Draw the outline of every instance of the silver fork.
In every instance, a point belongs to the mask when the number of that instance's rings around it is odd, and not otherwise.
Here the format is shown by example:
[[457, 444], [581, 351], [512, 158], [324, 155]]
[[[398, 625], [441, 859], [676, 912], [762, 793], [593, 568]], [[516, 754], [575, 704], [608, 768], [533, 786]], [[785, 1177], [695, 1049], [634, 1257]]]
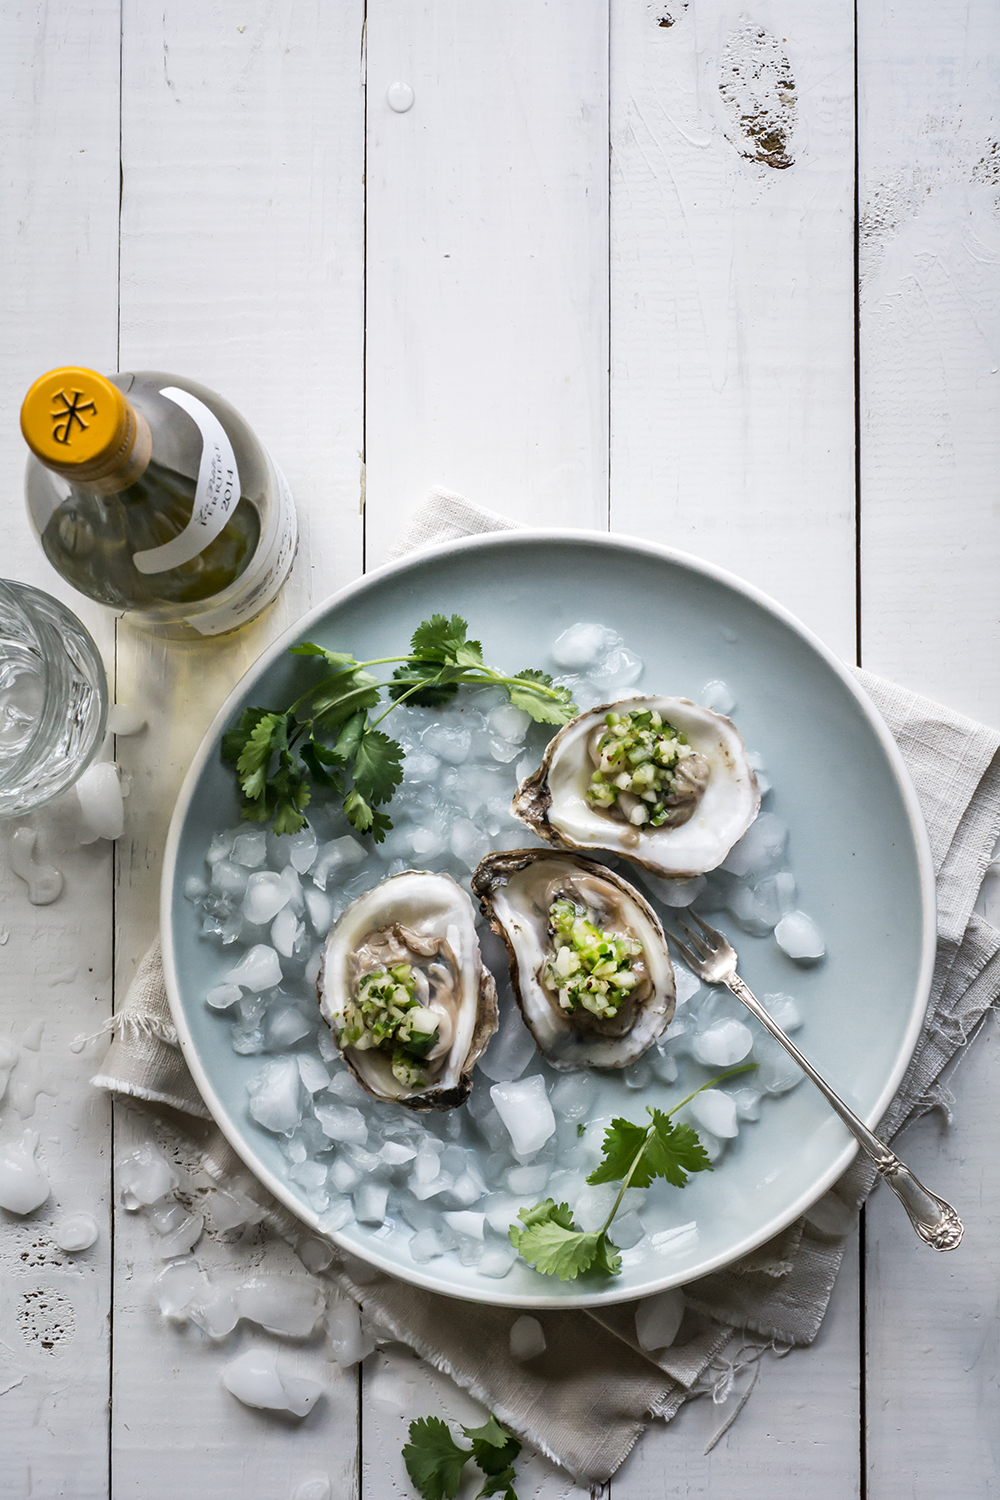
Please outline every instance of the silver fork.
[[695, 912], [689, 913], [700, 929], [700, 934], [676, 918], [690, 948], [669, 932], [669, 938], [686, 964], [707, 983], [725, 985], [785, 1049], [822, 1093], [870, 1158], [881, 1176], [900, 1200], [920, 1238], [935, 1250], [942, 1251], [957, 1248], [963, 1236], [963, 1224], [956, 1212], [947, 1202], [930, 1192], [884, 1143], [869, 1130], [802, 1054], [758, 1001], [737, 972], [737, 956], [731, 944]]

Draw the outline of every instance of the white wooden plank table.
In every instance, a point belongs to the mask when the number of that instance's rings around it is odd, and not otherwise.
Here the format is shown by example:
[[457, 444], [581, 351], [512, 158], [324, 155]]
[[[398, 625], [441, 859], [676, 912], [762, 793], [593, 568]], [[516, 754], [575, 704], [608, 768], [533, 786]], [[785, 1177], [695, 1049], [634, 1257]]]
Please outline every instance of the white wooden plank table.
[[[324, 1365], [328, 1399], [297, 1429], [240, 1408], [218, 1385], [219, 1354], [160, 1321], [151, 1304], [152, 1251], [145, 1225], [115, 1209], [112, 1161], [136, 1127], [88, 1087], [94, 1052], [69, 1046], [106, 1020], [154, 933], [160, 853], [174, 795], [192, 751], [226, 691], [270, 639], [303, 610], [385, 557], [410, 506], [437, 482], [525, 522], [607, 527], [685, 548], [740, 573], [793, 609], [841, 654], [990, 722], [1000, 722], [997, 606], [1000, 343], [1000, 21], [986, 0], [955, 8], [762, 0], [749, 12], [726, 0], [504, 0], [346, 0], [302, 3], [94, 0], [3, 5], [4, 255], [0, 449], [6, 499], [3, 572], [64, 597], [95, 632], [121, 700], [140, 702], [150, 727], [116, 748], [132, 786], [119, 845], [76, 846], [68, 819], [47, 819], [42, 835], [68, 882], [56, 905], [32, 909], [4, 860], [0, 866], [0, 1037], [21, 1047], [20, 1092], [0, 1109], [0, 1133], [35, 1125], [54, 1200], [25, 1222], [0, 1213], [0, 1497], [284, 1500], [310, 1475], [327, 1474], [333, 1496], [375, 1500], [411, 1493], [399, 1456], [409, 1419], [434, 1412], [469, 1420], [472, 1403], [403, 1350], [380, 1350], [356, 1373], [336, 1373], [315, 1347], [298, 1354], [302, 1370]], [[923, 1251], [883, 1192], [869, 1204], [816, 1346], [764, 1361], [754, 1395], [729, 1432], [705, 1453], [731, 1408], [700, 1401], [648, 1435], [609, 1487], [616, 1500], [790, 1500], [804, 1489], [827, 1500], [920, 1500], [997, 1494], [998, 1350], [995, 1251], [1000, 1171], [992, 1143], [997, 1039], [991, 1024], [954, 1075], [955, 1124], [929, 1118], [908, 1132], [906, 1158], [959, 1206], [969, 1224], [965, 1247], [944, 1262]], [[290, 477], [304, 534], [294, 577], [267, 618], [209, 649], [160, 643], [74, 597], [44, 564], [21, 511], [20, 396], [38, 372], [60, 363], [183, 371], [222, 391], [245, 413]], [[71, 1261], [52, 1245], [56, 1214], [86, 1206], [101, 1219], [99, 1244]], [[538, 1458], [523, 1463], [522, 1500], [582, 1492]], [[412, 108], [391, 109], [386, 92], [397, 81], [412, 87]]]

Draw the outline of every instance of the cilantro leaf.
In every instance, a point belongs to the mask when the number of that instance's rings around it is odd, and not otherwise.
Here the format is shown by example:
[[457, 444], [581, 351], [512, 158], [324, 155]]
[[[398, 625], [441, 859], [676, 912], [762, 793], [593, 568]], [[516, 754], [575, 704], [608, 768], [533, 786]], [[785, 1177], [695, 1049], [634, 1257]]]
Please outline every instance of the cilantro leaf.
[[418, 660], [435, 661], [450, 665], [458, 665], [458, 653], [464, 650], [467, 654], [472, 652], [472, 664], [482, 661], [481, 648], [477, 642], [467, 642], [467, 622], [456, 614], [448, 618], [439, 614], [435, 614], [417, 626], [411, 640], [411, 655]]
[[606, 1238], [604, 1231], [584, 1232], [576, 1229], [568, 1203], [556, 1205], [551, 1198], [537, 1205], [520, 1210], [519, 1215], [525, 1226], [522, 1230], [513, 1224], [509, 1231], [509, 1238], [526, 1262], [543, 1274], [556, 1275], [562, 1281], [572, 1280], [592, 1267], [614, 1275], [621, 1260], [616, 1261], [617, 1250]]
[[482, 1487], [478, 1493], [476, 1500], [484, 1500], [484, 1497], [489, 1497], [502, 1492], [503, 1500], [518, 1500], [512, 1484], [516, 1474], [513, 1467], [507, 1467], [498, 1472], [487, 1474]]
[[[389, 697], [396, 702], [406, 693], [408, 702], [422, 707], [440, 707], [450, 701], [458, 691], [458, 683], [454, 681], [440, 681], [442, 670], [437, 663], [412, 662], [395, 669], [389, 689]], [[418, 693], [410, 691], [420, 683], [425, 684]]]
[[[521, 1450], [521, 1443], [491, 1413], [486, 1423], [478, 1428], [463, 1427], [464, 1434], [472, 1443], [472, 1450], [476, 1463], [485, 1474], [491, 1476], [507, 1472], [513, 1480], [513, 1463]], [[480, 1494], [493, 1494], [492, 1490], [484, 1490]]]
[[275, 752], [286, 751], [288, 735], [288, 720], [285, 714], [270, 712], [262, 716], [247, 737], [237, 762], [243, 793], [249, 800], [257, 800], [265, 796], [268, 768]]
[[446, 1423], [441, 1418], [431, 1417], [417, 1419], [409, 1424], [409, 1442], [403, 1447], [402, 1454], [407, 1471], [413, 1483], [424, 1500], [453, 1500], [460, 1488], [462, 1469], [472, 1454], [456, 1444]]
[[354, 667], [359, 665], [354, 657], [350, 654], [331, 651], [313, 642], [305, 642], [289, 648], [290, 654], [305, 656], [321, 656], [332, 666], [338, 670]]
[[[611, 1124], [606, 1130], [602, 1146], [603, 1158], [601, 1163], [587, 1178], [588, 1183], [595, 1185], [622, 1180], [627, 1176], [637, 1156], [646, 1144], [648, 1136], [648, 1127], [620, 1118], [613, 1118]], [[631, 1185], [638, 1187], [647, 1187], [652, 1178], [642, 1181], [640, 1177], [643, 1169], [641, 1163], [631, 1180]]]
[[334, 750], [313, 739], [311, 739], [300, 747], [300, 755], [311, 774], [314, 781], [338, 793], [343, 794], [343, 778], [334, 771], [327, 768], [341, 763]]
[[347, 795], [344, 800], [344, 812], [352, 826], [359, 832], [370, 832], [375, 843], [382, 843], [386, 835], [392, 828], [391, 820], [385, 815], [372, 808], [355, 787]]
[[650, 1173], [648, 1178], [662, 1177], [677, 1187], [685, 1187], [689, 1174], [712, 1169], [712, 1165], [696, 1131], [689, 1124], [673, 1123], [660, 1109], [648, 1108], [653, 1124], [650, 1141], [639, 1169], [632, 1179], [633, 1184], [641, 1186], [648, 1185], [638, 1181], [639, 1171]]
[[237, 725], [223, 734], [221, 744], [221, 756], [225, 763], [236, 765], [243, 750], [251, 734], [261, 719], [269, 715], [269, 710], [257, 707], [248, 707], [243, 710]]
[[354, 760], [353, 775], [355, 789], [370, 803], [381, 803], [390, 800], [395, 789], [402, 779], [401, 748], [398, 743], [380, 731], [366, 728], [358, 742]]
[[[558, 724], [567, 723], [578, 712], [570, 691], [567, 687], [554, 687], [551, 677], [547, 673], [527, 668], [507, 683], [511, 704], [529, 713], [536, 722]], [[537, 692], [536, 687], [543, 687], [551, 690], [545, 694]]]

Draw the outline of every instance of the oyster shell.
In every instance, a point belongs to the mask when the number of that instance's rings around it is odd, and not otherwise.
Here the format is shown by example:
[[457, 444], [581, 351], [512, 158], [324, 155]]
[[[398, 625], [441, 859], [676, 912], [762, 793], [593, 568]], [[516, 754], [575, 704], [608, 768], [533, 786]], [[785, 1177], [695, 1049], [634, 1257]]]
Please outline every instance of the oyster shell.
[[[639, 1058], [670, 1023], [675, 1007], [675, 980], [662, 927], [649, 905], [633, 887], [604, 866], [573, 854], [526, 848], [487, 855], [472, 876], [472, 887], [488, 920], [507, 948], [515, 998], [540, 1050], [555, 1069], [622, 1068]], [[587, 1004], [603, 1001], [599, 991], [583, 1000], [567, 991], [559, 973], [561, 940], [551, 918], [554, 902], [568, 902], [585, 913], [605, 938], [618, 938], [624, 952], [624, 969], [633, 978], [626, 996], [610, 1014], [595, 1014]]]
[[[464, 1102], [470, 1091], [473, 1066], [497, 1027], [497, 1000], [493, 976], [483, 968], [475, 926], [475, 909], [469, 896], [448, 875], [408, 870], [387, 879], [355, 901], [342, 914], [328, 936], [317, 984], [321, 1013], [333, 1031], [345, 1061], [369, 1094], [421, 1111], [450, 1109]], [[381, 996], [396, 996], [392, 1009]]]
[[[563, 849], [607, 849], [665, 878], [688, 878], [716, 868], [755, 819], [760, 805], [760, 791], [741, 736], [729, 719], [680, 697], [637, 696], [592, 708], [563, 727], [549, 743], [539, 769], [519, 785], [511, 810], [539, 836]], [[627, 794], [609, 808], [594, 805], [587, 795], [598, 760], [597, 744], [609, 713], [624, 715], [652, 710], [686, 738], [685, 758], [678, 762], [663, 826], [638, 826], [629, 818], [629, 809], [638, 806], [638, 798]]]

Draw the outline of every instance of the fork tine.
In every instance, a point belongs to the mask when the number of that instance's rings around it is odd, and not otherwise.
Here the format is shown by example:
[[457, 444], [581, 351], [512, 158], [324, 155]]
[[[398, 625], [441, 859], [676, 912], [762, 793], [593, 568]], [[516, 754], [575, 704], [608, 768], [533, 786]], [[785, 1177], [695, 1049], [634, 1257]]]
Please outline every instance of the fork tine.
[[684, 962], [695, 974], [699, 974], [701, 967], [701, 961], [694, 956], [690, 951], [672, 932], [668, 934], [670, 940]]
[[700, 935], [685, 925], [683, 921], [678, 916], [675, 920], [689, 942], [703, 959], [711, 958], [712, 950]]
[[709, 924], [707, 924], [697, 912], [692, 909], [689, 909], [691, 917], [696, 921], [707, 939], [714, 944], [718, 944], [724, 941], [721, 934]]

